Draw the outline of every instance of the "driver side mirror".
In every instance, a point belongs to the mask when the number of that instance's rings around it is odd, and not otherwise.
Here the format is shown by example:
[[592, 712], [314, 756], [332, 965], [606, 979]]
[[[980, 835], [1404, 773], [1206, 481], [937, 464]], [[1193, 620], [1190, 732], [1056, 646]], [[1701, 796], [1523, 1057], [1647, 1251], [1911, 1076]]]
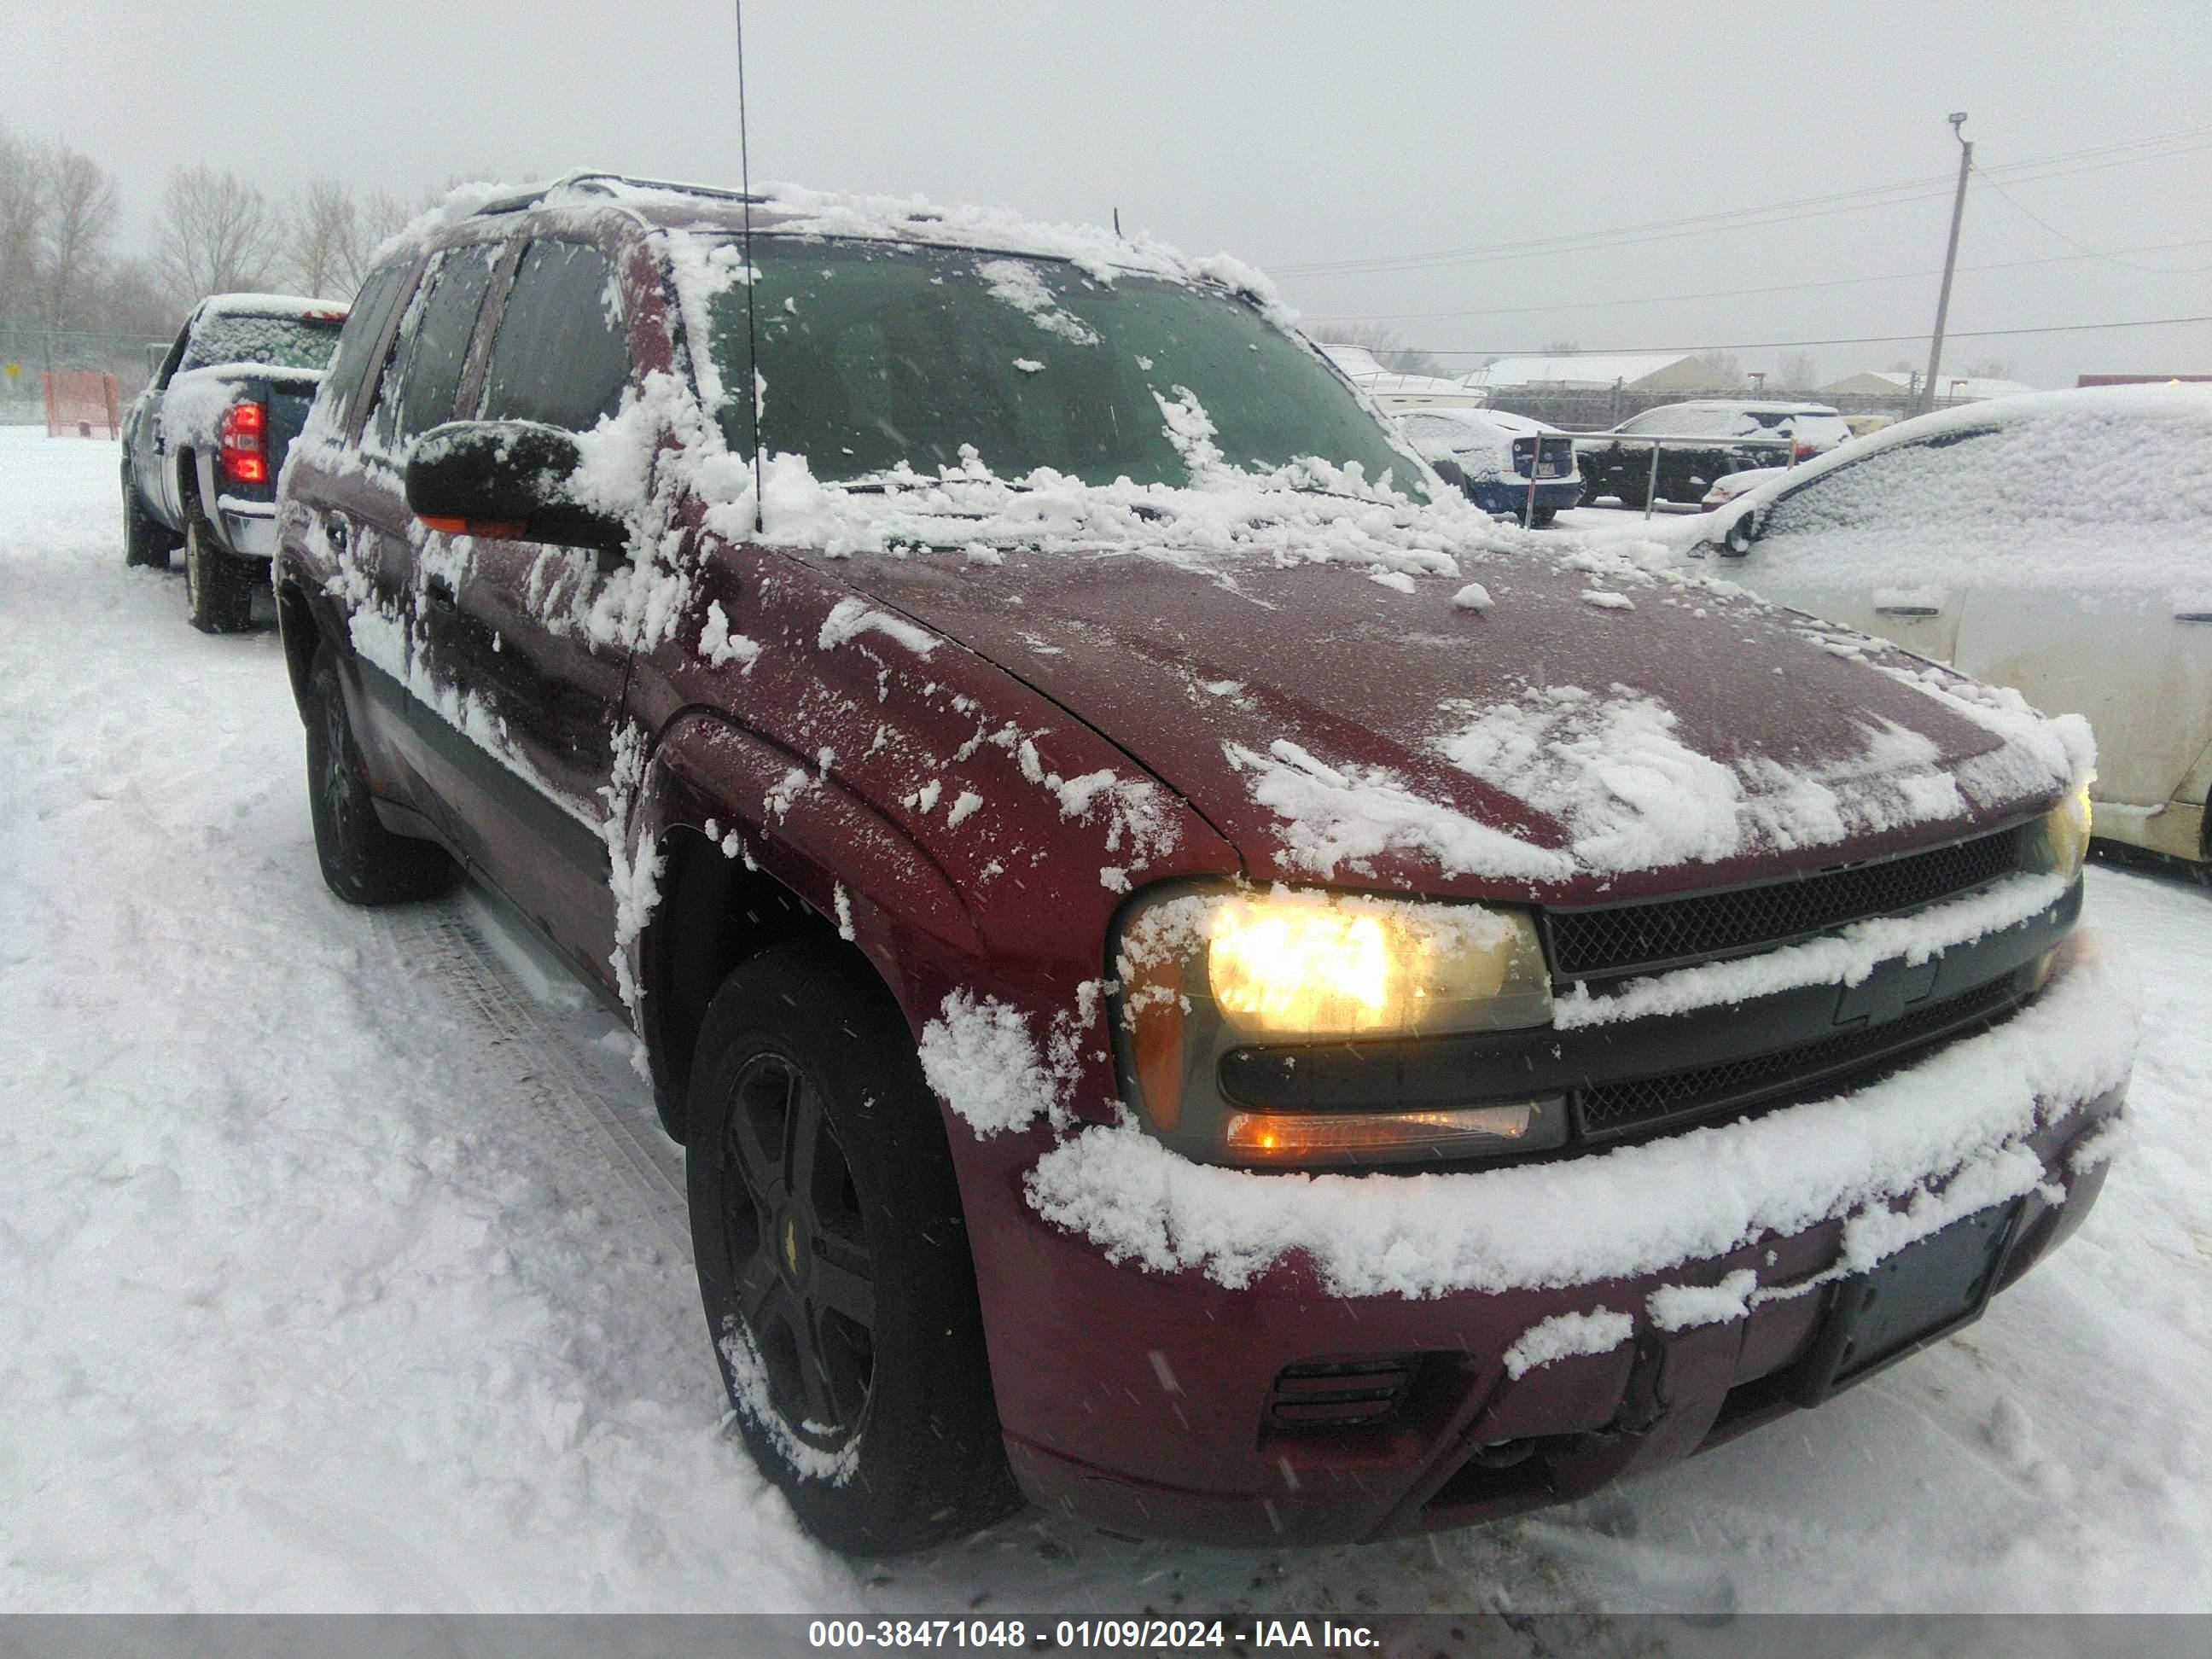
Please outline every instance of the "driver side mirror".
[[1740, 557], [1747, 555], [1760, 532], [1757, 510], [1752, 509], [1740, 514], [1727, 527], [1722, 540], [1722, 551], [1725, 556]]
[[574, 435], [563, 429], [532, 422], [448, 422], [425, 433], [410, 449], [404, 472], [405, 495], [409, 509], [429, 528], [447, 533], [532, 540], [617, 551], [628, 545], [628, 529], [620, 520], [576, 503], [569, 484], [581, 461]]

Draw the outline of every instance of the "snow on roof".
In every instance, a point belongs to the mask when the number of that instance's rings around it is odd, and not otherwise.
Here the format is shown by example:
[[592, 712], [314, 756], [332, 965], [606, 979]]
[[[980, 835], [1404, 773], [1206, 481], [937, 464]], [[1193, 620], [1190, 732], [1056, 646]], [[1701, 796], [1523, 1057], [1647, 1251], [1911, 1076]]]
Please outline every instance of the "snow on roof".
[[1618, 381], [1633, 386], [1641, 381], [1686, 364], [1694, 364], [1711, 372], [1717, 385], [1723, 377], [1703, 359], [1687, 353], [1628, 353], [1503, 357], [1465, 377], [1468, 385], [1498, 387], [1544, 385], [1609, 387]]
[[230, 293], [210, 295], [200, 302], [199, 313], [203, 319], [221, 315], [238, 315], [292, 318], [312, 316], [344, 318], [349, 308], [346, 301], [305, 296], [259, 293]]
[[[1097, 281], [1110, 283], [1121, 272], [1217, 284], [1253, 299], [1285, 327], [1295, 324], [1295, 314], [1283, 307], [1273, 283], [1254, 267], [1224, 253], [1194, 258], [1144, 232], [1123, 236], [1103, 228], [1033, 220], [1008, 207], [941, 206], [922, 198], [826, 191], [782, 181], [757, 186], [751, 196], [751, 228], [759, 233], [916, 242], [1066, 260]], [[422, 245], [441, 229], [478, 215], [537, 208], [622, 208], [665, 228], [694, 222], [734, 228], [741, 222], [747, 198], [726, 189], [633, 179], [588, 169], [537, 185], [475, 183], [457, 186], [441, 204], [418, 217], [377, 251], [379, 260], [410, 244]]]

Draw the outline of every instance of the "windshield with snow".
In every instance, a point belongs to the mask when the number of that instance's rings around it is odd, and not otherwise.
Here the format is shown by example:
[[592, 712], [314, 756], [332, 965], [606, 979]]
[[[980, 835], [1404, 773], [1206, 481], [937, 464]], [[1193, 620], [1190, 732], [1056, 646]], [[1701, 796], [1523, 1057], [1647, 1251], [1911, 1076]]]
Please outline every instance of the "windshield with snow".
[[319, 319], [221, 313], [204, 319], [194, 332], [179, 370], [183, 371], [217, 364], [248, 362], [291, 368], [322, 370], [327, 369], [343, 325], [343, 318]]
[[[755, 297], [765, 451], [804, 454], [817, 479], [855, 482], [906, 465], [927, 474], [962, 465], [963, 446], [1001, 478], [1048, 467], [1091, 483], [1186, 484], [1213, 461], [1263, 473], [1308, 458], [1361, 467], [1365, 479], [1422, 495], [1419, 474], [1348, 390], [1315, 356], [1247, 306], [1220, 294], [1124, 273], [1108, 284], [1060, 260], [902, 245], [755, 240]], [[726, 386], [747, 382], [746, 289], [740, 283], [714, 300], [711, 347]], [[738, 398], [721, 415], [730, 448], [750, 453], [749, 416]]]

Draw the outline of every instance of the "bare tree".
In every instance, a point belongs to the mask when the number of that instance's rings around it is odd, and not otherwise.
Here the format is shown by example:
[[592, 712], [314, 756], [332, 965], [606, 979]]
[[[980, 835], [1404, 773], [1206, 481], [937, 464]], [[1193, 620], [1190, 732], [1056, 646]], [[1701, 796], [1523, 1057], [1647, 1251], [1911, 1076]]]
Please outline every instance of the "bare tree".
[[2011, 361], [1995, 357], [1987, 357], [1966, 362], [1959, 372], [1964, 377], [1997, 380], [2013, 379], [2014, 366]]
[[1366, 349], [1386, 370], [1400, 374], [1446, 377], [1453, 372], [1441, 362], [1421, 349], [1408, 346], [1401, 335], [1385, 325], [1372, 323], [1340, 322], [1315, 324], [1310, 330], [1314, 338], [1328, 343], [1358, 346]]
[[94, 319], [110, 260], [108, 247], [120, 210], [113, 181], [94, 159], [62, 143], [55, 143], [44, 157], [46, 208], [39, 239], [39, 285], [43, 316], [50, 330], [72, 326]]
[[1712, 371], [1711, 378], [1714, 389], [1729, 389], [1739, 386], [1745, 379], [1737, 354], [1729, 351], [1707, 351], [1698, 354], [1698, 358]]
[[46, 171], [36, 147], [0, 127], [0, 314], [29, 311], [29, 297], [34, 293], [46, 205]]
[[358, 204], [354, 221], [354, 239], [348, 250], [344, 276], [355, 292], [368, 275], [377, 247], [404, 228], [415, 214], [401, 198], [387, 191], [377, 191], [367, 193]]
[[293, 198], [285, 213], [285, 262], [287, 278], [298, 293], [310, 296], [349, 298], [358, 283], [348, 272], [357, 237], [357, 208], [349, 188], [333, 179], [316, 179]]
[[280, 258], [282, 220], [258, 188], [204, 164], [173, 171], [165, 192], [156, 253], [157, 269], [173, 297], [187, 304], [209, 293], [265, 288]]
[[1571, 356], [1577, 355], [1581, 349], [1577, 340], [1568, 339], [1545, 343], [1541, 348], [1541, 355], [1548, 356]]
[[1772, 389], [1810, 392], [1819, 384], [1819, 369], [1817, 359], [1812, 352], [1799, 348], [1781, 354], [1769, 383]]

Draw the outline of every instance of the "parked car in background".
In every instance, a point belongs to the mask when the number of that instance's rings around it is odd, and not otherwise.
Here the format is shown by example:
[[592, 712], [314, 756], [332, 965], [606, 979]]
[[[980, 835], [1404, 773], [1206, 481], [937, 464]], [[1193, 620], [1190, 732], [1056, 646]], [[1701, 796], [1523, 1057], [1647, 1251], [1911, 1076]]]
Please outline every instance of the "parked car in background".
[[1578, 438], [1576, 445], [1587, 501], [1615, 495], [1625, 506], [1643, 508], [1653, 499], [1653, 447], [1650, 443], [1612, 441], [1612, 434], [1624, 438], [1668, 440], [1658, 447], [1656, 499], [1695, 504], [1714, 481], [1735, 471], [1798, 463], [1826, 453], [1849, 439], [1850, 430], [1839, 411], [1827, 405], [1734, 399], [1706, 399], [1660, 406], [1630, 418], [1607, 434]]
[[1404, 413], [1398, 422], [1415, 448], [1484, 512], [1527, 520], [1532, 528], [1549, 524], [1559, 510], [1577, 505], [1583, 489], [1572, 439], [1554, 427], [1503, 411], [1450, 408]]
[[323, 300], [260, 294], [210, 295], [194, 307], [144, 392], [134, 401], [123, 422], [121, 482], [126, 564], [162, 567], [179, 546], [185, 551], [189, 618], [204, 632], [230, 632], [249, 626], [253, 592], [266, 585], [274, 539], [276, 483], [291, 440], [301, 428], [348, 315], [347, 307]]
[[1761, 486], [1699, 531], [1727, 556], [1719, 572], [1770, 598], [1892, 641], [1990, 683], [2015, 687], [2039, 708], [2086, 714], [2099, 739], [2094, 822], [2098, 836], [2190, 860], [2212, 860], [2205, 805], [2212, 769], [2212, 386], [2112, 387], [2020, 394], [1907, 420]]
[[696, 1263], [714, 1356], [745, 1443], [817, 1537], [872, 1557], [967, 1532], [1026, 1496], [1121, 1533], [1277, 1547], [1450, 1526], [1589, 1493], [1832, 1395], [1962, 1325], [2079, 1223], [2100, 1187], [2133, 1042], [2098, 961], [2072, 944], [2084, 844], [2076, 736], [1937, 669], [1916, 680], [1826, 648], [1795, 617], [1640, 567], [1502, 550], [1267, 301], [1153, 246], [994, 213], [775, 190], [754, 198], [586, 175], [427, 222], [371, 275], [284, 482], [275, 580], [319, 861], [333, 891], [362, 903], [427, 894], [461, 865], [504, 892], [635, 1025], [669, 1134], [684, 1141]]

